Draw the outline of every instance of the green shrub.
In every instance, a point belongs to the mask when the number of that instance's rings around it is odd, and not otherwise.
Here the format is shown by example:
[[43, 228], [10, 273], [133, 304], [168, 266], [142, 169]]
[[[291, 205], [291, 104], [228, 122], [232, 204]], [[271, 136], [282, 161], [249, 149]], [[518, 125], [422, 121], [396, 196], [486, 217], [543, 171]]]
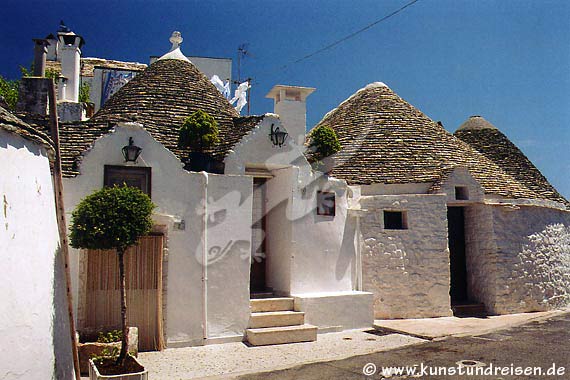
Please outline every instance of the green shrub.
[[309, 135], [310, 139], [309, 148], [314, 152], [314, 156], [316, 160], [321, 160], [332, 155], [336, 153], [341, 149], [341, 145], [338, 139], [336, 132], [331, 128], [325, 125], [321, 125], [311, 131]]
[[70, 240], [71, 246], [75, 248], [98, 249], [112, 249], [123, 250], [136, 243], [137, 239], [149, 232], [152, 226], [151, 216], [154, 205], [148, 196], [138, 189], [126, 186], [120, 187], [114, 187], [104, 188], [88, 196], [80, 202], [72, 214]]
[[89, 83], [82, 83], [79, 89], [78, 101], [82, 103], [87, 103], [91, 102], [90, 97], [90, 87]]
[[218, 138], [218, 125], [215, 119], [207, 113], [201, 110], [200, 109], [184, 120], [184, 122], [179, 132], [178, 146], [182, 148], [190, 148], [196, 151], [202, 151], [212, 146], [219, 141]]

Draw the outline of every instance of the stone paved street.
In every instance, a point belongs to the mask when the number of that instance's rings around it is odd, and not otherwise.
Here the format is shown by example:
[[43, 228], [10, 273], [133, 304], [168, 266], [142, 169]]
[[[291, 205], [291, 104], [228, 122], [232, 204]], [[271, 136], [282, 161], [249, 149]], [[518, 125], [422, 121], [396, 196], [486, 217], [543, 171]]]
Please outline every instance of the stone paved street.
[[[454, 337], [390, 351], [377, 353], [336, 361], [304, 365], [281, 371], [234, 377], [240, 380], [269, 380], [276, 379], [283, 380], [292, 379], [313, 380], [339, 379], [370, 380], [387, 378], [394, 379], [470, 379], [570, 379], [570, 314], [565, 314], [546, 321], [534, 321], [522, 326], [473, 337]], [[475, 361], [471, 364], [501, 366], [540, 367], [546, 371], [554, 365], [558, 368], [565, 367], [562, 375], [545, 377], [534, 375], [512, 376], [508, 375], [490, 376], [412, 376], [408, 375], [384, 377], [377, 373], [368, 377], [363, 375], [363, 367], [368, 363], [373, 363], [379, 368], [383, 366], [411, 366], [423, 364], [427, 366], [456, 366], [456, 363], [463, 360]]]

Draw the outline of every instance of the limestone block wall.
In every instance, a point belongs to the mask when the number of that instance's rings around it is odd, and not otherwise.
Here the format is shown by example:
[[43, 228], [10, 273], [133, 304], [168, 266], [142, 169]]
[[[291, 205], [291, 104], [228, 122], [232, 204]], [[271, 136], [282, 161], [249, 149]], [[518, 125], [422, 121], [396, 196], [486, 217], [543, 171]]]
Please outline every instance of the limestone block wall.
[[[374, 293], [374, 318], [409, 318], [447, 316], [451, 316], [449, 289], [450, 280], [449, 263], [449, 253], [447, 241], [447, 208], [445, 195], [386, 195], [384, 196], [366, 196], [361, 198], [361, 208], [367, 211], [361, 220], [361, 231], [363, 244], [362, 265], [364, 290]], [[400, 210], [406, 212], [408, 229], [398, 230], [388, 230], [384, 228], [383, 210], [394, 211]]]
[[468, 296], [470, 300], [478, 302], [484, 303], [488, 312], [495, 313], [495, 308], [497, 285], [497, 248], [495, 243], [493, 223], [493, 213], [492, 206], [481, 204], [472, 204], [465, 207], [465, 231]]
[[523, 206], [517, 207], [493, 206], [495, 238], [497, 249], [497, 301], [495, 305], [495, 312], [503, 314], [551, 309], [570, 305], [570, 212], [542, 207]]

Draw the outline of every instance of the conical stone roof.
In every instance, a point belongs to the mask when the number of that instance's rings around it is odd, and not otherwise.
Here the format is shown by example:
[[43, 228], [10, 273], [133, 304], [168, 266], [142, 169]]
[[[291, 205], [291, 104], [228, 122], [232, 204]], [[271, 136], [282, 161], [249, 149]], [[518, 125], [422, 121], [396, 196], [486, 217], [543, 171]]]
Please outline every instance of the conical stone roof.
[[205, 111], [217, 120], [220, 132], [219, 136], [222, 146], [216, 146], [211, 150], [214, 155], [223, 153], [227, 135], [233, 128], [233, 119], [240, 116], [231, 105], [219, 92], [204, 74], [188, 61], [173, 59], [158, 60], [115, 93], [88, 123], [94, 125], [98, 124], [115, 123], [121, 121], [135, 121], [142, 124], [154, 137], [169, 149], [177, 153], [182, 153], [177, 147], [178, 131], [186, 117], [198, 110]]
[[460, 126], [453, 136], [455, 136], [468, 144], [497, 165], [516, 180], [539, 195], [543, 198], [560, 202], [567, 203], [567, 200], [556, 191], [556, 190], [518, 147], [509, 140], [508, 137], [481, 116], [472, 116]]
[[344, 179], [350, 184], [365, 184], [434, 183], [439, 181], [454, 167], [466, 167], [484, 188], [486, 192], [512, 198], [542, 198], [539, 194], [528, 188], [503, 171], [499, 166], [453, 135], [401, 98], [383, 83], [374, 83], [358, 91], [325, 116], [317, 125], [327, 125], [335, 130], [342, 146], [341, 151], [335, 155], [336, 165], [332, 172], [335, 177]]
[[139, 122], [156, 139], [183, 161], [187, 160], [189, 150], [178, 148], [178, 132], [185, 118], [198, 110], [203, 110], [215, 118], [218, 123], [220, 142], [207, 151], [217, 160], [222, 161], [226, 154], [243, 136], [260, 122], [263, 116], [252, 116], [242, 117], [218, 91], [205, 75], [187, 60], [175, 59], [162, 59], [155, 62], [120, 89], [107, 102], [91, 119], [85, 122], [60, 123], [60, 138], [63, 173], [65, 177], [72, 177], [79, 174], [79, 162], [83, 153], [101, 136], [111, 131], [117, 122]]

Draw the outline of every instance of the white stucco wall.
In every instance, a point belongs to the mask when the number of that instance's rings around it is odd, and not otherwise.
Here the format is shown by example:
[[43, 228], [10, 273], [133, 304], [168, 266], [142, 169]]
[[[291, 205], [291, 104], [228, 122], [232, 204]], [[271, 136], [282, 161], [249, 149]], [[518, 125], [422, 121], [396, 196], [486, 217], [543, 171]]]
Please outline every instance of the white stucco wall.
[[[65, 299], [54, 299], [54, 286], [55, 258], [59, 249], [59, 236], [56, 218], [53, 187], [48, 158], [44, 148], [19, 136], [0, 129], [0, 161], [2, 165], [2, 173], [0, 177], [0, 251], [2, 274], [0, 281], [0, 297], [3, 311], [0, 315], [0, 378], [7, 380], [26, 379], [54, 379], [57, 364], [60, 368], [58, 375], [62, 379], [73, 379], [73, 370], [69, 363], [56, 363], [56, 358], [63, 362], [65, 353], [54, 352], [54, 309], [66, 308]], [[65, 325], [58, 335], [69, 334], [69, 327]]]
[[267, 217], [266, 221], [267, 241], [266, 280], [268, 285], [278, 294], [290, 295], [291, 291], [291, 271], [293, 256], [292, 248], [293, 240], [293, 222], [289, 216], [293, 193], [292, 189], [298, 173], [298, 168], [294, 167], [286, 168], [272, 171], [274, 177], [266, 182], [267, 204]]
[[495, 243], [497, 247], [497, 298], [493, 312], [500, 314], [553, 309], [570, 305], [570, 212], [541, 207], [523, 206], [518, 207], [492, 206], [494, 221]]
[[[132, 136], [135, 144], [143, 149], [136, 166], [152, 167], [152, 199], [156, 206], [154, 220], [167, 230], [168, 255], [165, 259], [168, 268], [164, 284], [166, 301], [165, 316], [165, 333], [169, 347], [203, 344], [205, 339], [237, 334], [241, 331], [248, 316], [241, 314], [249, 305], [249, 298], [244, 296], [249, 281], [249, 263], [238, 257], [243, 249], [249, 249], [250, 235], [244, 228], [235, 227], [235, 220], [251, 217], [251, 205], [247, 203], [251, 193], [251, 178], [245, 177], [208, 175], [184, 171], [182, 163], [147, 132], [135, 124], [124, 124], [115, 128], [114, 132], [98, 139], [91, 150], [86, 153], [80, 166], [81, 175], [65, 180], [66, 195], [65, 200], [66, 211], [69, 215], [80, 200], [87, 195], [103, 187], [104, 165], [124, 165], [121, 149]], [[74, 300], [78, 299], [78, 288], [83, 285], [79, 280], [86, 275], [79, 270], [79, 251], [72, 250], [73, 261], [72, 270]], [[226, 248], [226, 241], [239, 242], [221, 258], [216, 255], [214, 247]], [[246, 200], [239, 210], [234, 210], [235, 192]], [[213, 208], [219, 210], [227, 209], [220, 222], [215, 220], [222, 214], [210, 214]], [[205, 256], [209, 265], [204, 273], [202, 264]], [[205, 223], [209, 223], [211, 232], [205, 234]], [[185, 229], [176, 226], [181, 221], [185, 222]], [[206, 322], [209, 329], [203, 328]], [[207, 322], [203, 319], [207, 313]]]
[[209, 174], [207, 191], [208, 203], [207, 215], [208, 219], [207, 240], [209, 259], [207, 268], [208, 336], [212, 338], [242, 336], [249, 322], [249, 307], [250, 293], [249, 286], [250, 266], [251, 222], [252, 202], [252, 178], [245, 176], [236, 176], [214, 175]]
[[[354, 289], [353, 268], [356, 254], [355, 239], [355, 219], [347, 217], [347, 184], [343, 181], [325, 176], [316, 172], [309, 180], [301, 178], [300, 185], [293, 190], [293, 205], [295, 209], [293, 216], [293, 240], [292, 253], [293, 257], [291, 293], [296, 294], [322, 292], [331, 292], [350, 291]], [[317, 215], [317, 191], [335, 192], [335, 216], [329, 216]]]
[[[374, 293], [374, 314], [376, 318], [410, 318], [444, 316], [451, 316], [449, 289], [450, 280], [449, 265], [449, 252], [447, 242], [447, 210], [445, 195], [381, 195], [362, 197], [360, 203], [365, 213], [361, 219], [361, 230], [363, 242], [363, 253], [362, 264], [364, 290]], [[407, 211], [408, 228], [404, 230], [384, 230], [383, 210], [396, 211]]]

